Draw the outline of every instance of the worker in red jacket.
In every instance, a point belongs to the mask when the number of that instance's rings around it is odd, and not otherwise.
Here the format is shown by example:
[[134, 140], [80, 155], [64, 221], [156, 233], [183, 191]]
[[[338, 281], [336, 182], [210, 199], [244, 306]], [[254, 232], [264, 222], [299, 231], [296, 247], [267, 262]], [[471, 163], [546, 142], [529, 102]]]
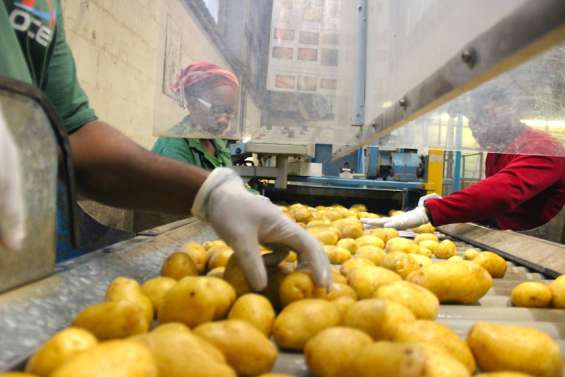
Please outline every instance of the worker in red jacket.
[[[381, 226], [402, 229], [409, 229], [430, 222], [435, 226], [453, 223], [472, 222], [488, 222], [494, 220], [500, 229], [510, 229], [552, 241], [565, 243], [565, 152], [560, 142], [549, 134], [528, 127], [518, 121], [511, 121], [509, 117], [500, 115], [500, 98], [491, 103], [498, 103], [498, 108], [489, 108], [485, 106], [475, 113], [482, 116], [469, 122], [475, 138], [482, 147], [495, 152], [487, 154], [486, 163], [486, 179], [443, 198], [433, 194], [421, 198], [418, 207], [403, 214], [389, 218], [363, 219], [364, 223], [370, 227]], [[496, 127], [485, 127], [487, 121], [496, 123]]]

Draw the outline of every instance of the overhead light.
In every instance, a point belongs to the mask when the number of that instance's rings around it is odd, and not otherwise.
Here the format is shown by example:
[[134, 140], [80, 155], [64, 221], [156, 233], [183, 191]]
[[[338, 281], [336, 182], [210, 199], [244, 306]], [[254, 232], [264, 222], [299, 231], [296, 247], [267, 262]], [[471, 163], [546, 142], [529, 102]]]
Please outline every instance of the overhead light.
[[251, 140], [251, 136], [247, 135], [245, 135], [244, 137], [243, 135], [242, 142], [243, 143], [247, 143]]
[[384, 103], [383, 101], [382, 107], [384, 108], [388, 108], [392, 106], [392, 101], [385, 101]]
[[541, 119], [521, 119], [520, 122], [529, 126], [534, 127], [538, 127], [559, 128], [565, 128], [565, 120], [553, 119], [555, 120]]

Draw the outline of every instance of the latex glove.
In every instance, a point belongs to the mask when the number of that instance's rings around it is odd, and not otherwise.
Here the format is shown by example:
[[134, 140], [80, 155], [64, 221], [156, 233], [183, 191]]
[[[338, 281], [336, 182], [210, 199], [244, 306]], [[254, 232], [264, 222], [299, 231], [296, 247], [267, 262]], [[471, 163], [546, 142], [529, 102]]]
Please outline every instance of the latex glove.
[[267, 273], [259, 251], [259, 244], [285, 246], [295, 251], [304, 262], [310, 267], [314, 281], [318, 286], [326, 288], [331, 284], [330, 264], [321, 244], [298, 225], [289, 219], [271, 202], [249, 192], [245, 189], [243, 181], [233, 170], [226, 168], [217, 168], [210, 174], [201, 187], [196, 196], [192, 209], [193, 215], [205, 221], [209, 222], [219, 236], [233, 248], [248, 282], [254, 290], [259, 291], [265, 288], [267, 284]]
[[426, 209], [423, 207], [416, 207], [416, 208], [403, 214], [397, 216], [380, 218], [374, 219], [370, 218], [361, 220], [367, 227], [377, 227], [394, 228], [400, 230], [410, 229], [428, 223], [429, 219], [426, 213]]
[[7, 127], [1, 108], [0, 109], [0, 246], [6, 247], [14, 251], [19, 251], [22, 247], [25, 236], [25, 209], [23, 195], [23, 179], [20, 164], [19, 152], [10, 132]]
[[431, 199], [441, 199], [442, 197], [436, 193], [432, 193], [421, 197], [418, 202], [418, 207], [423, 207], [426, 200]]

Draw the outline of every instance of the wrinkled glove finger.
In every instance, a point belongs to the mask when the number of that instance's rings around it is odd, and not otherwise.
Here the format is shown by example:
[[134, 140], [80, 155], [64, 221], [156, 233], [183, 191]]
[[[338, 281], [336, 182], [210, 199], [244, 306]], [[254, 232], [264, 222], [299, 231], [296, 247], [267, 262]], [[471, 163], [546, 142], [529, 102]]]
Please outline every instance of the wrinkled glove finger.
[[265, 266], [259, 250], [259, 246], [256, 237], [244, 237], [233, 243], [231, 245], [238, 259], [241, 268], [249, 284], [254, 291], [261, 291], [266, 288], [268, 280]]
[[387, 222], [390, 218], [386, 217], [381, 217], [383, 218], [363, 218], [360, 220], [363, 224], [365, 229], [367, 229], [379, 227], [383, 227]]
[[418, 207], [422, 207], [427, 199], [441, 199], [442, 197], [436, 193], [432, 193], [421, 197], [418, 202]]

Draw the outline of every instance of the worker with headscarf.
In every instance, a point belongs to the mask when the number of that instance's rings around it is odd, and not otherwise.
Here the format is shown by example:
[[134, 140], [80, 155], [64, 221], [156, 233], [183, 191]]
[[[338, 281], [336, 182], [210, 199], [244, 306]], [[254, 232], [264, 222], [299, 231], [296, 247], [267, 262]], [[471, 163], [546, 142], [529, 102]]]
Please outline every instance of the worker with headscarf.
[[[221, 135], [226, 131], [234, 114], [234, 109], [238, 94], [239, 82], [236, 76], [228, 70], [208, 62], [200, 61], [191, 64], [184, 68], [173, 88], [182, 100], [184, 107], [190, 112], [169, 132], [180, 135], [188, 133], [207, 135]], [[231, 156], [224, 140], [220, 139], [202, 139], [175, 137], [159, 137], [152, 149], [155, 153], [208, 170], [220, 167], [228, 167], [232, 165]]]
[[511, 95], [502, 90], [476, 101], [469, 124], [473, 135], [481, 147], [489, 151], [485, 164], [486, 178], [462, 190], [453, 193], [443, 198], [435, 194], [428, 195], [421, 198], [417, 207], [411, 211], [392, 217], [361, 220], [369, 227], [390, 227], [398, 229], [410, 229], [429, 222], [435, 226], [456, 223], [470, 222], [491, 224], [495, 223], [498, 228], [512, 230], [551, 241], [565, 243], [565, 151], [559, 141], [548, 133], [531, 128], [522, 123], [515, 115], [515, 110], [511, 104]]

